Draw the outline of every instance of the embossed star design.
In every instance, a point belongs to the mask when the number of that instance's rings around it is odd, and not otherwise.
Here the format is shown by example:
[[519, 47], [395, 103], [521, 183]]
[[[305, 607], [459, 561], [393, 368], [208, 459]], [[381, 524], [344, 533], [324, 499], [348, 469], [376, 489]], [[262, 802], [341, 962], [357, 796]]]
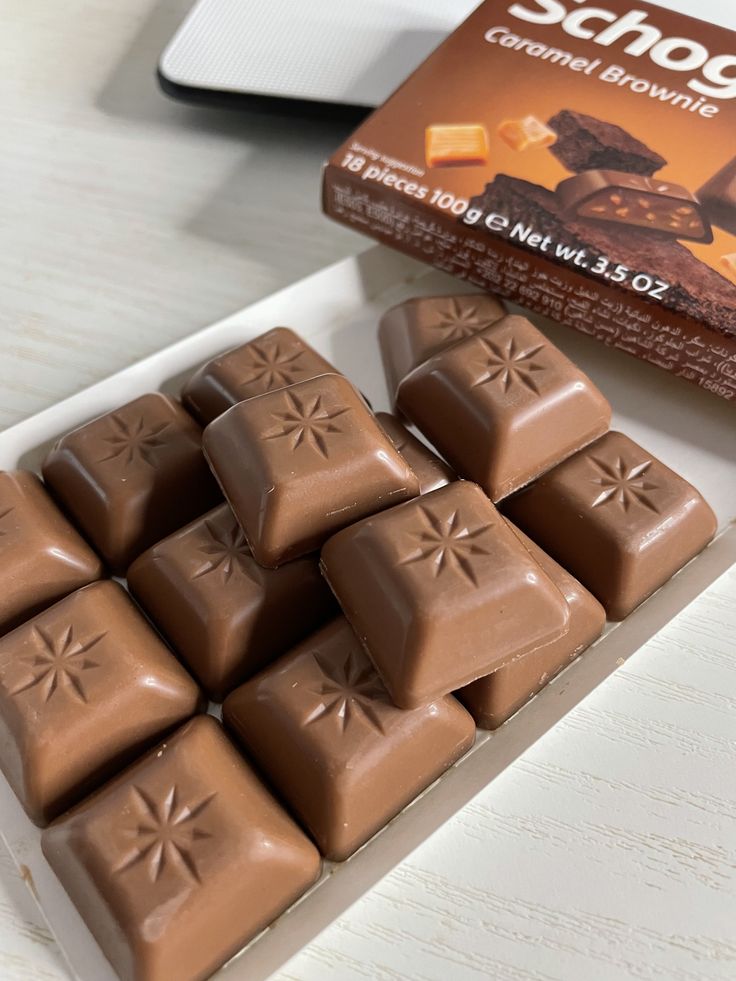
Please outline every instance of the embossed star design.
[[210, 557], [203, 566], [192, 578], [197, 579], [221, 569], [223, 582], [228, 583], [234, 573], [239, 571], [244, 573], [248, 571], [251, 554], [242, 531], [234, 522], [230, 529], [219, 531], [211, 521], [205, 520], [204, 525], [210, 539], [206, 544], [199, 546], [198, 551], [203, 554]]
[[114, 431], [111, 436], [104, 437], [104, 442], [110, 446], [110, 453], [99, 461], [102, 462], [119, 458], [126, 466], [136, 461], [141, 461], [151, 466], [155, 466], [154, 454], [156, 450], [164, 446], [166, 442], [161, 436], [169, 427], [171, 423], [162, 423], [152, 426], [147, 426], [143, 418], [139, 417], [134, 422], [127, 422], [120, 416], [113, 414], [110, 418], [110, 425]]
[[98, 662], [86, 656], [105, 636], [104, 632], [84, 642], [79, 642], [74, 639], [74, 631], [73, 624], [61, 629], [56, 635], [37, 625], [32, 628], [37, 640], [37, 653], [23, 660], [31, 669], [31, 679], [15, 688], [9, 693], [16, 695], [37, 687], [44, 702], [49, 702], [56, 692], [62, 689], [79, 701], [84, 703], [88, 701], [83, 682], [84, 672], [100, 667]]
[[268, 346], [252, 344], [248, 348], [249, 367], [251, 373], [242, 380], [241, 387], [259, 382], [264, 392], [272, 389], [290, 384], [297, 380], [296, 376], [303, 372], [304, 368], [298, 363], [304, 354], [303, 350], [290, 351], [279, 343]]
[[412, 564], [418, 562], [428, 562], [436, 578], [448, 571], [455, 571], [477, 588], [478, 582], [473, 557], [491, 554], [479, 541], [490, 531], [492, 525], [483, 525], [473, 530], [460, 518], [459, 511], [454, 511], [448, 518], [440, 518], [426, 507], [419, 508], [427, 527], [413, 533], [413, 538], [419, 541], [415, 551], [400, 564]]
[[344, 733], [354, 722], [363, 722], [380, 734], [384, 734], [383, 724], [374, 704], [377, 698], [386, 701], [386, 694], [371, 665], [361, 662], [353, 651], [348, 651], [343, 664], [337, 665], [315, 653], [314, 658], [325, 680], [318, 687], [310, 690], [321, 697], [321, 703], [306, 717], [305, 726], [329, 717], [336, 718], [340, 733]]
[[635, 465], [628, 465], [620, 455], [614, 464], [591, 456], [590, 461], [597, 470], [599, 475], [589, 481], [603, 489], [592, 503], [592, 508], [611, 503], [617, 504], [624, 512], [628, 512], [633, 505], [638, 504], [659, 515], [659, 508], [652, 498], [651, 492], [659, 489], [659, 485], [646, 478], [652, 464], [651, 460]]
[[440, 312], [440, 319], [434, 323], [430, 324], [430, 329], [442, 332], [447, 341], [459, 340], [470, 336], [490, 326], [496, 322], [496, 318], [481, 317], [478, 313], [478, 305], [470, 306], [462, 304], [456, 299], [451, 299], [445, 309]]
[[120, 873], [140, 863], [145, 863], [151, 881], [156, 882], [169, 866], [198, 884], [202, 881], [195, 860], [198, 841], [211, 838], [211, 834], [194, 823], [204, 812], [217, 794], [213, 793], [193, 804], [179, 802], [179, 790], [173, 784], [166, 794], [159, 800], [139, 787], [133, 786], [131, 791], [140, 819], [136, 827], [127, 833], [135, 840], [130, 851], [124, 855], [112, 871]]
[[484, 349], [486, 356], [481, 363], [484, 373], [473, 383], [473, 387], [498, 382], [505, 394], [515, 385], [519, 385], [538, 395], [539, 389], [533, 375], [546, 367], [534, 359], [543, 348], [544, 343], [525, 349], [519, 347], [516, 341], [513, 337], [504, 345], [491, 341], [486, 338], [480, 338], [479, 343]]
[[285, 399], [288, 408], [284, 411], [271, 413], [279, 422], [279, 426], [264, 433], [263, 439], [287, 439], [293, 451], [302, 445], [309, 446], [326, 459], [329, 457], [329, 436], [343, 431], [333, 421], [351, 410], [346, 407], [330, 411], [322, 405], [322, 396], [318, 395], [308, 400], [304, 400], [290, 392], [285, 392]]

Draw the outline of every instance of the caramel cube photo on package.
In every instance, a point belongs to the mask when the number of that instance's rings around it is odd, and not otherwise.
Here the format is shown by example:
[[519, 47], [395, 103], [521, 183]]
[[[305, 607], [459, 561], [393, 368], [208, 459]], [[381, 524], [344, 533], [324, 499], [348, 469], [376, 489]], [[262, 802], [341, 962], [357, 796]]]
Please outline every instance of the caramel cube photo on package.
[[445, 125], [435, 124], [427, 127], [425, 133], [425, 154], [427, 167], [481, 166], [488, 163], [488, 136], [486, 128], [480, 124], [463, 124]]
[[557, 141], [557, 133], [552, 129], [532, 114], [520, 119], [507, 119], [501, 122], [497, 128], [497, 135], [513, 150], [521, 152], [528, 149], [545, 148], [552, 146]]

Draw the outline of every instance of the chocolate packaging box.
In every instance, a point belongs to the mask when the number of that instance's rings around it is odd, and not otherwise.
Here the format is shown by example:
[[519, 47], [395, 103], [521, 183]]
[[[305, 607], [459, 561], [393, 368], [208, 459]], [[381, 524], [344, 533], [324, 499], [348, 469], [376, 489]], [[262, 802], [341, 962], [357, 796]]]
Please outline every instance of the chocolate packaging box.
[[677, 374], [726, 399], [736, 399], [736, 35], [728, 30], [642, 2], [607, 0], [595, 5], [581, 0], [486, 0], [334, 155], [325, 168], [323, 194], [326, 214], [413, 256]]

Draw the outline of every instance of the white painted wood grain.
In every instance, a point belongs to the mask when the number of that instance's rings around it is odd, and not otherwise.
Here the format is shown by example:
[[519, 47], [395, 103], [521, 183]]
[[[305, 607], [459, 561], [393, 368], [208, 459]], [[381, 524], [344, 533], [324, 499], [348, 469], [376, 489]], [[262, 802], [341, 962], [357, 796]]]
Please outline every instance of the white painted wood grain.
[[[279, 981], [431, 981], [495, 979], [502, 981], [725, 981], [736, 976], [736, 570], [723, 578], [468, 807], [292, 962]], [[188, 0], [66, 0], [62, 3], [3, 0], [0, 35], [3, 205], [0, 236], [0, 426], [5, 426], [361, 245], [360, 239], [320, 218], [317, 181], [321, 159], [344, 135], [337, 125], [187, 109], [163, 99], [152, 80], [157, 55], [188, 7]], [[0, 980], [67, 978], [60, 955], [7, 855], [0, 855]]]
[[191, 109], [172, 102], [159, 93], [154, 77], [158, 55], [190, 4], [187, 0], [125, 0], [66, 0], [62, 3], [3, 0], [0, 53], [3, 75], [0, 91], [2, 201], [0, 283], [0, 426], [5, 426], [350, 251], [362, 245], [359, 237], [324, 220], [319, 213], [319, 177], [322, 160], [347, 134], [338, 126], [314, 121]]
[[736, 570], [731, 570], [553, 730], [290, 965], [282, 977], [307, 981], [370, 978], [434, 981], [497, 978], [503, 981], [618, 981], [625, 978], [670, 981], [734, 981], [736, 969], [736, 717], [729, 706], [736, 691]]

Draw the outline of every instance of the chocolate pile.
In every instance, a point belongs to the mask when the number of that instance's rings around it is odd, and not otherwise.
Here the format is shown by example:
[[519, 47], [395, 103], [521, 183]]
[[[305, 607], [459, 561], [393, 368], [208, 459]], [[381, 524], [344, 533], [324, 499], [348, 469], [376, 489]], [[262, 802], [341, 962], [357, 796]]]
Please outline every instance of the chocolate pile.
[[[0, 473], [0, 766], [31, 819], [43, 827], [43, 851], [121, 979], [194, 981], [208, 976], [306, 891], [320, 875], [321, 859], [346, 860], [471, 747], [477, 727], [496, 729], [601, 634], [606, 619], [623, 619], [705, 546], [715, 533], [715, 516], [694, 488], [623, 434], [610, 432], [610, 406], [594, 384], [532, 325], [491, 297], [465, 295], [412, 299], [385, 313], [379, 339], [395, 408], [445, 457], [438, 457], [393, 414], [373, 413], [353, 385], [292, 331], [279, 327], [201, 367], [184, 388], [182, 403], [157, 393], [144, 396], [62, 437], [43, 463], [44, 486], [32, 473]], [[206, 696], [221, 703], [224, 728], [206, 709]], [[106, 573], [126, 575], [130, 594]]]

